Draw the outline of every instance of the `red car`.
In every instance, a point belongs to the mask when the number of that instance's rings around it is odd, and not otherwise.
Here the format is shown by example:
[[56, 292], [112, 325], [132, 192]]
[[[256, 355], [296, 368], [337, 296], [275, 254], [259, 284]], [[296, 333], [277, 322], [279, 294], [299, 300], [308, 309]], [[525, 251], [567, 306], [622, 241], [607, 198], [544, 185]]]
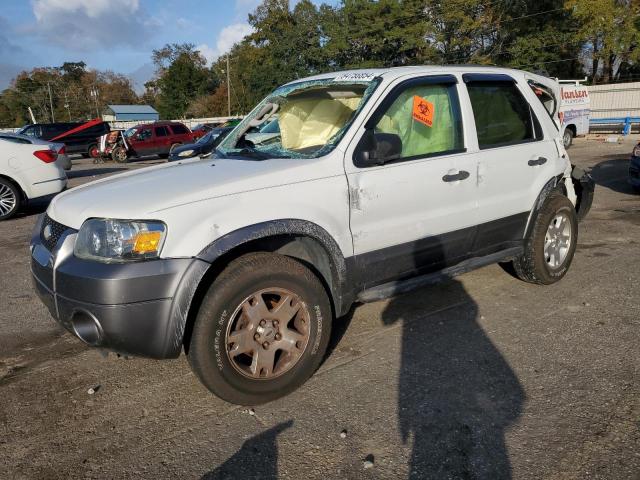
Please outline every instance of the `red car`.
[[139, 157], [153, 155], [157, 155], [163, 158], [167, 158], [172, 149], [185, 143], [192, 143], [194, 140], [194, 135], [184, 124], [170, 121], [138, 125], [127, 130], [123, 134], [126, 145], [119, 145], [113, 149], [112, 155], [115, 161], [123, 162], [132, 157]]

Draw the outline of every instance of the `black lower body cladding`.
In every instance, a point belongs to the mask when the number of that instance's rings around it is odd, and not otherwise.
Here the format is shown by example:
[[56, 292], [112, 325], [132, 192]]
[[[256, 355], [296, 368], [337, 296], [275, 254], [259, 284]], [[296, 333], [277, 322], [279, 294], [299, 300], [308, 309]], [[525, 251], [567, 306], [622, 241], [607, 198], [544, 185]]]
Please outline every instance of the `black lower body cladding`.
[[174, 358], [180, 355], [182, 344], [182, 336], [188, 308], [195, 289], [190, 287], [198, 282], [208, 267], [208, 263], [195, 259], [164, 259], [135, 263], [107, 264], [79, 259], [71, 255], [59, 261], [54, 270], [52, 261], [45, 263], [32, 254], [32, 272], [36, 291], [55, 319], [66, 329], [89, 345], [105, 348], [123, 353], [154, 358]]

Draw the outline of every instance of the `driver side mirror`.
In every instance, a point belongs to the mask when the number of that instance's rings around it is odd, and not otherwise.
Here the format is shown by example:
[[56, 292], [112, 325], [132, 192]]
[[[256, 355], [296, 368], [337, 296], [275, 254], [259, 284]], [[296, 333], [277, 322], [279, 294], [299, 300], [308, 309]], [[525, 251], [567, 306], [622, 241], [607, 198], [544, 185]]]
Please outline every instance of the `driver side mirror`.
[[354, 153], [354, 164], [360, 168], [383, 165], [389, 162], [400, 159], [402, 154], [402, 140], [397, 134], [375, 132], [369, 128], [364, 134], [357, 146]]

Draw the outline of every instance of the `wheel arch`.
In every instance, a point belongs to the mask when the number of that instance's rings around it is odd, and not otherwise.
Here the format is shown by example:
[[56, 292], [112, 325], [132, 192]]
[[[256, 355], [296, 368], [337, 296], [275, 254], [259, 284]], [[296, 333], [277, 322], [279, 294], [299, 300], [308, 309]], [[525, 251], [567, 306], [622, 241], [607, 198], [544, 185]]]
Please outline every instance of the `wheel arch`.
[[0, 178], [1, 178], [9, 182], [15, 186], [18, 190], [19, 191], [23, 201], [25, 201], [29, 200], [29, 198], [26, 193], [26, 192], [21, 183], [21, 182], [16, 179], [5, 174], [0, 174]]
[[185, 312], [182, 316], [183, 326], [178, 332], [185, 350], [188, 348], [195, 317], [206, 292], [213, 281], [231, 261], [245, 254], [257, 252], [267, 252], [285, 255], [300, 261], [313, 271], [324, 285], [336, 317], [344, 315], [352, 305], [355, 297], [349, 288], [347, 265], [344, 256], [337, 243], [325, 229], [312, 222], [295, 219], [280, 219], [247, 226], [229, 233], [213, 241], [198, 254], [196, 258], [201, 265], [195, 275], [197, 279], [197, 287], [194, 279], [190, 281], [193, 288], [187, 305], [182, 306]]
[[559, 174], [549, 179], [542, 188], [537, 197], [530, 212], [525, 229], [524, 236], [525, 239], [529, 237], [534, 222], [533, 221], [540, 210], [545, 201], [551, 193], [557, 191], [566, 195], [562, 181], [563, 177], [563, 174]]

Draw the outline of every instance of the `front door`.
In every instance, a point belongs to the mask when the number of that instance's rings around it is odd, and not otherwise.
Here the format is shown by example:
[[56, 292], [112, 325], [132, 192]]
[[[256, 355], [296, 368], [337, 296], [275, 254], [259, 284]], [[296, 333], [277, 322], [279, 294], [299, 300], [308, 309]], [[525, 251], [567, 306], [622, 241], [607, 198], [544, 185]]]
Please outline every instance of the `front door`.
[[351, 158], [347, 158], [346, 167], [350, 193], [350, 224], [357, 266], [364, 280], [361, 286], [367, 288], [384, 282], [438, 269], [457, 262], [468, 254], [475, 231], [476, 195], [476, 162], [474, 156], [466, 153], [456, 76], [417, 77], [399, 82], [367, 121], [365, 128], [378, 132], [398, 135], [402, 143], [402, 152], [399, 159], [383, 165], [361, 168], [355, 167]]

